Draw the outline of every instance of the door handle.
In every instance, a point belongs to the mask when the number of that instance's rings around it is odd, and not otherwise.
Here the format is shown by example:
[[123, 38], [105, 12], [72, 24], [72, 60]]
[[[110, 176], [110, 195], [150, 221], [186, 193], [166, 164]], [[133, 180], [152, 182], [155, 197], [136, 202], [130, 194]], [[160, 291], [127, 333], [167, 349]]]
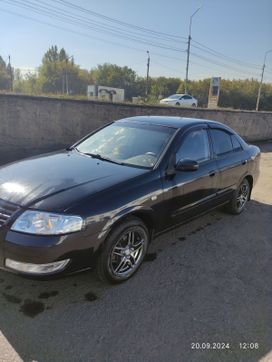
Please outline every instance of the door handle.
[[211, 177], [215, 176], [216, 172], [217, 171], [212, 171], [210, 172], [209, 173], [210, 178]]

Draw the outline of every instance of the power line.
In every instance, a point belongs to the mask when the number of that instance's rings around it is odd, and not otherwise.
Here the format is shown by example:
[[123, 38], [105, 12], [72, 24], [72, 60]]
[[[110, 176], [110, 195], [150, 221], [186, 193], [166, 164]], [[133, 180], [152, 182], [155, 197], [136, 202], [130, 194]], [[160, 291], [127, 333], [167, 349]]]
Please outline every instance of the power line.
[[[48, 26], [77, 35], [96, 40], [104, 42], [108, 44], [113, 45], [124, 48], [136, 51], [141, 53], [145, 53], [145, 49], [138, 48], [131, 46], [119, 43], [102, 38], [93, 36], [85, 33], [80, 32], [67, 28], [41, 20], [25, 15], [14, 12], [6, 9], [0, 8], [0, 11], [26, 19], [26, 20], [30, 20], [40, 24]], [[155, 52], [151, 53], [159, 57], [176, 60], [180, 60], [180, 58]]]
[[[76, 15], [76, 17], [74, 10], [72, 13], [68, 11], [63, 8], [56, 7], [55, 4], [56, 2], [62, 4], [62, 1], [54, 0], [53, 0], [54, 4], [53, 8], [56, 9], [63, 14], [64, 13], [74, 17], [74, 18], [84, 20], [97, 26], [100, 26], [109, 30], [116, 31], [120, 34], [127, 35], [128, 33], [134, 36], [135, 36], [135, 30], [130, 30], [106, 24], [106, 23], [101, 22], [91, 19], [88, 17], [80, 15]], [[169, 35], [162, 33], [157, 34], [152, 31], [153, 32], [147, 36], [149, 36], [153, 37], [157, 40], [175, 41], [180, 43], [181, 41], [176, 39], [170, 38], [169, 39]], [[43, 3], [46, 5], [49, 5], [45, 2], [36, 0], [36, 3], [40, 4]], [[52, 9], [52, 5], [49, 6], [51, 7], [42, 6], [50, 10]], [[87, 12], [94, 13], [90, 11], [89, 12], [86, 8], [84, 14]], [[145, 36], [142, 34], [136, 34], [136, 36]], [[76, 9], [78, 6], [75, 5]], [[99, 15], [103, 17], [101, 14]], [[85, 8], [80, 8], [83, 9]]]
[[148, 45], [167, 50], [178, 52], [182, 52], [182, 50], [178, 48], [159, 42], [154, 42], [156, 41], [141, 38], [137, 36], [128, 35], [114, 29], [108, 29], [107, 27], [103, 26], [98, 27], [98, 24], [93, 24], [83, 19], [70, 14], [66, 14], [61, 11], [56, 7], [49, 8], [45, 6], [33, 4], [33, 2], [25, 0], [24, 1], [16, 0], [6, 0], [4, 1], [10, 5], [15, 6], [29, 10], [40, 15], [52, 17], [65, 23], [67, 23], [85, 28], [90, 29], [96, 32], [110, 34], [117, 37], [128, 40]]
[[79, 11], [90, 14], [97, 17], [101, 18], [110, 22], [116, 23], [123, 26], [132, 28], [137, 30], [146, 32], [150, 34], [156, 34], [160, 36], [166, 36], [173, 39], [177, 39], [179, 40], [184, 39], [188, 39], [185, 37], [179, 36], [158, 31], [153, 30], [143, 27], [124, 22], [117, 19], [113, 18], [107, 16], [93, 11], [72, 3], [68, 1], [62, 0], [52, 0], [50, 1], [61, 3], [68, 7], [79, 10]]
[[[219, 62], [214, 60], [215, 59], [208, 58], [196, 53], [191, 52], [192, 55], [205, 61], [224, 68], [230, 70], [235, 71], [233, 72], [243, 73], [249, 76], [249, 72], [243, 71], [232, 66], [222, 63]], [[259, 77], [260, 76], [255, 73], [251, 73], [251, 76]]]
[[175, 72], [180, 73], [180, 72], [181, 71], [176, 68], [171, 67], [163, 64], [159, 62], [152, 60], [152, 63], [156, 64], [164, 68], [171, 70]]
[[[186, 51], [163, 42], [180, 42], [185, 38], [157, 31], [131, 24], [100, 14], [63, 0], [48, 0], [54, 3], [64, 6], [68, 9], [72, 9], [85, 14], [84, 16], [56, 6], [52, 6], [45, 2], [41, 1], [17, 0], [2, 0], [7, 4], [15, 6], [29, 10], [36, 14], [52, 18], [70, 25], [105, 34], [110, 34], [119, 38], [166, 50], [178, 52], [184, 52]], [[192, 39], [192, 42], [197, 44], [192, 46], [201, 51], [210, 54], [214, 57], [220, 58], [227, 62], [235, 64], [235, 65], [223, 63], [196, 53], [191, 53], [193, 56], [219, 67], [239, 73], [250, 74], [244, 69], [247, 68], [261, 69], [255, 64], [246, 62], [227, 56]], [[144, 49], [137, 48], [126, 44], [122, 44], [102, 38], [97, 37], [71, 29], [37, 19], [5, 9], [0, 10], [42, 24], [100, 41], [144, 53]], [[180, 61], [184, 59], [180, 57], [176, 57], [169, 55], [152, 52], [152, 54], [157, 56]], [[191, 63], [209, 69], [214, 69], [205, 65], [190, 60]], [[86, 15], [102, 19], [109, 23], [109, 24], [98, 21], [85, 16]], [[266, 69], [268, 74], [272, 74], [270, 69]], [[118, 24], [118, 27], [110, 25], [111, 23]], [[244, 67], [243, 71], [235, 67]], [[260, 77], [254, 73], [253, 76]], [[131, 29], [135, 29], [133, 33]], [[148, 40], [146, 37], [148, 34]]]
[[245, 67], [249, 67], [260, 70], [261, 68], [259, 65], [240, 60], [226, 55], [215, 50], [199, 42], [192, 39], [192, 42], [197, 44], [201, 47], [199, 47], [195, 45], [191, 45], [198, 49], [203, 50], [201, 51], [209, 53], [215, 56], [223, 59], [240, 65]]

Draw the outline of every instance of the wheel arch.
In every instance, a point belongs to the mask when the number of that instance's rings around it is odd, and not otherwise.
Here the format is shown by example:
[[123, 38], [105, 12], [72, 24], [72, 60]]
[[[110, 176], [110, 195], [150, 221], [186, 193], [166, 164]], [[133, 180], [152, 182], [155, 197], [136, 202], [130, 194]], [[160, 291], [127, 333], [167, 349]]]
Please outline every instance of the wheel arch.
[[111, 220], [110, 224], [107, 225], [103, 232], [103, 237], [102, 235], [103, 240], [96, 251], [99, 254], [103, 249], [108, 239], [112, 233], [115, 229], [116, 228], [124, 222], [130, 219], [135, 218], [139, 219], [144, 223], [147, 228], [149, 232], [150, 240], [149, 242], [151, 242], [153, 238], [155, 230], [155, 221], [152, 209], [132, 209], [134, 210], [127, 211], [127, 212], [117, 216], [113, 219]]
[[123, 215], [114, 221], [111, 226], [108, 234], [110, 234], [112, 230], [121, 224], [125, 221], [132, 218], [137, 218], [141, 220], [146, 226], [149, 231], [150, 235], [150, 239], [152, 239], [155, 227], [155, 221], [153, 215], [153, 210], [151, 209], [140, 209], [136, 210], [132, 210]]
[[251, 194], [253, 186], [253, 179], [252, 175], [246, 175], [245, 178], [249, 182], [250, 188], [249, 201], [251, 198]]

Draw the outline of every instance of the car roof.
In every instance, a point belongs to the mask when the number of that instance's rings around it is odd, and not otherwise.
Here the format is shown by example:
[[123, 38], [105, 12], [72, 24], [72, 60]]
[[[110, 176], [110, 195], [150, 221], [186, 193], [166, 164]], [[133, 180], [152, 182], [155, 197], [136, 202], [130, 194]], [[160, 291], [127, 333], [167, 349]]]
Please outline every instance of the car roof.
[[220, 122], [204, 119], [182, 117], [168, 116], [135, 116], [115, 121], [117, 122], [121, 122], [125, 121], [141, 123], [145, 124], [165, 126], [178, 129], [187, 128], [195, 125], [202, 124], [206, 124], [213, 128], [218, 127], [233, 131], [233, 130], [228, 127]]

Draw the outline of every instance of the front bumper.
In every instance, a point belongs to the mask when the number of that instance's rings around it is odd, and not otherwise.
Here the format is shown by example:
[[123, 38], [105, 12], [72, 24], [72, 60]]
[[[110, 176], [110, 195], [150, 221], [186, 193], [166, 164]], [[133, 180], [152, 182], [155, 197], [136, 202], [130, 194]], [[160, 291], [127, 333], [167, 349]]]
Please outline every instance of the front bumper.
[[63, 271], [70, 261], [70, 259], [68, 259], [57, 261], [51, 263], [39, 264], [20, 262], [7, 258], [5, 260], [5, 267], [12, 270], [12, 271], [26, 273], [24, 274], [37, 275], [48, 275], [55, 274], [55, 273]]
[[26, 234], [11, 231], [4, 227], [0, 229], [0, 269], [2, 269], [19, 274], [36, 277], [43, 277], [66, 273], [72, 273], [79, 270], [89, 268], [93, 266], [95, 262], [95, 252], [99, 246], [99, 242], [98, 235], [87, 235], [86, 231], [60, 236], [42, 236]]

